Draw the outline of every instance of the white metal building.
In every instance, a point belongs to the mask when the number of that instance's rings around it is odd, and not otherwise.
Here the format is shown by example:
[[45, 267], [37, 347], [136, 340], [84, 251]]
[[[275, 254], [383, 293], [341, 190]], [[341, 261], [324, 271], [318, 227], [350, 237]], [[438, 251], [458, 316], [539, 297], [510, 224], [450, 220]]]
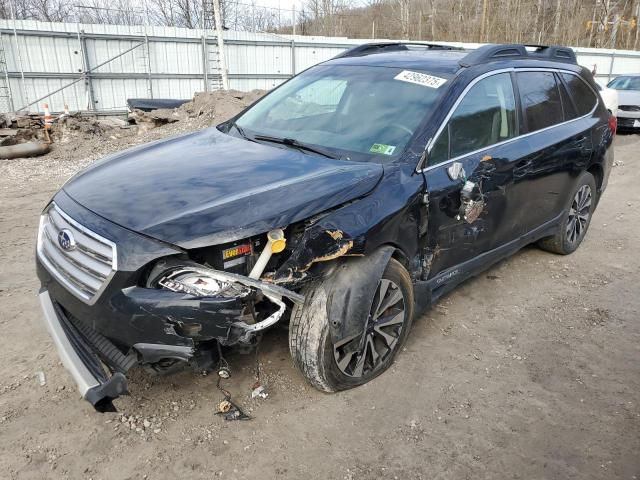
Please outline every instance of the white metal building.
[[[127, 98], [191, 98], [195, 92], [221, 88], [221, 76], [217, 42], [213, 31], [167, 27], [100, 25], [0, 20], [0, 112], [28, 109], [41, 112], [43, 103], [48, 103], [53, 111], [61, 111], [66, 102], [71, 110], [124, 111]], [[346, 49], [371, 40], [330, 37], [312, 37], [224, 31], [224, 49], [230, 88], [245, 91], [257, 88], [268, 89], [275, 87], [294, 74], [336, 55]], [[596, 79], [603, 84], [619, 74], [640, 73], [640, 52], [605, 49], [575, 48], [579, 63], [591, 68], [596, 64], [597, 72]], [[479, 44], [438, 42], [473, 49]]]

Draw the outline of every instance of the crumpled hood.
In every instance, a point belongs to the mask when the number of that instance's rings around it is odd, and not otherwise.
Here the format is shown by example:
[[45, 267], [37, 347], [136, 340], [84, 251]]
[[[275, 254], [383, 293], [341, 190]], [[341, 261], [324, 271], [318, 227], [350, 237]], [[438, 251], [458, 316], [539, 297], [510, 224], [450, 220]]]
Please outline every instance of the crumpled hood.
[[366, 194], [374, 188], [383, 173], [382, 165], [330, 159], [293, 150], [244, 140], [210, 129], [145, 145], [121, 152], [98, 163], [71, 179], [62, 189], [77, 202], [97, 214], [123, 227], [184, 248], [194, 248], [237, 240], [290, 224]]

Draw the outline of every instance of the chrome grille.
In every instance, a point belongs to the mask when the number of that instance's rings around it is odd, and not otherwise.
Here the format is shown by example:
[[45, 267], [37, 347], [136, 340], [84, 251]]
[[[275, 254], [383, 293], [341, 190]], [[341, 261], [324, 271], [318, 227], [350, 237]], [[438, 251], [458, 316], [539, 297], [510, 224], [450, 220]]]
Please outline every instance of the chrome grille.
[[[79, 224], [52, 203], [41, 216], [37, 248], [38, 255], [42, 263], [53, 276], [77, 297], [89, 304], [93, 303], [108, 283], [116, 269], [116, 248], [114, 243], [92, 232]], [[67, 248], [62, 247], [67, 244]]]

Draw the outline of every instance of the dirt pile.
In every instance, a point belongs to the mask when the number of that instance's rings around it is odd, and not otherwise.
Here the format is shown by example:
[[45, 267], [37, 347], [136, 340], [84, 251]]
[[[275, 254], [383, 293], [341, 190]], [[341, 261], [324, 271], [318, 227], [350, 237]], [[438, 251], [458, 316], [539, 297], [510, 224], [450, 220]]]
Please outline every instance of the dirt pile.
[[[180, 134], [192, 132], [218, 124], [230, 118], [254, 102], [267, 92], [260, 90], [254, 90], [249, 92], [229, 91], [197, 92], [192, 100], [175, 109], [162, 109], [146, 112], [136, 110], [126, 117], [114, 117], [94, 116], [78, 113], [54, 118], [51, 130], [51, 151], [42, 157], [48, 162], [39, 164], [34, 168], [56, 169], [65, 174], [69, 174], [108, 154], [141, 144]], [[42, 134], [43, 119], [37, 115], [33, 115], [23, 121], [21, 129], [38, 139]], [[13, 123], [4, 123], [15, 127]]]
[[253, 90], [249, 92], [243, 92], [235, 90], [217, 90], [210, 92], [198, 92], [191, 101], [186, 103], [175, 109], [159, 109], [148, 112], [136, 110], [129, 116], [135, 124], [148, 128], [153, 128], [163, 125], [181, 122], [186, 122], [191, 128], [203, 128], [226, 121], [254, 102], [265, 94], [265, 90]]
[[[109, 117], [75, 113], [53, 117], [49, 135], [53, 142], [47, 157], [57, 159], [87, 157], [91, 158], [127, 148], [127, 147], [205, 128], [224, 122], [263, 96], [266, 92], [262, 90], [254, 90], [249, 92], [216, 90], [211, 92], [197, 92], [192, 100], [174, 109], [160, 109], [147, 112], [135, 110], [126, 117]], [[0, 145], [12, 145], [32, 140], [47, 140], [44, 134], [44, 118], [37, 114], [8, 115], [0, 115]]]
[[0, 114], [0, 146], [14, 145], [20, 143], [25, 142], [37, 137], [41, 134], [43, 126], [43, 120], [37, 115], [28, 115]]

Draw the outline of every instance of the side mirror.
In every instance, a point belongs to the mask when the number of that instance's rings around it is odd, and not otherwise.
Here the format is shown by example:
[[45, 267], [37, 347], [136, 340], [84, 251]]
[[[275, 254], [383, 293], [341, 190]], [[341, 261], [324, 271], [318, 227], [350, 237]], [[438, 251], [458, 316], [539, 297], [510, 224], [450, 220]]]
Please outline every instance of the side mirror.
[[459, 162], [454, 162], [447, 168], [447, 172], [450, 179], [454, 181], [457, 180], [466, 180], [466, 173], [461, 163]]

